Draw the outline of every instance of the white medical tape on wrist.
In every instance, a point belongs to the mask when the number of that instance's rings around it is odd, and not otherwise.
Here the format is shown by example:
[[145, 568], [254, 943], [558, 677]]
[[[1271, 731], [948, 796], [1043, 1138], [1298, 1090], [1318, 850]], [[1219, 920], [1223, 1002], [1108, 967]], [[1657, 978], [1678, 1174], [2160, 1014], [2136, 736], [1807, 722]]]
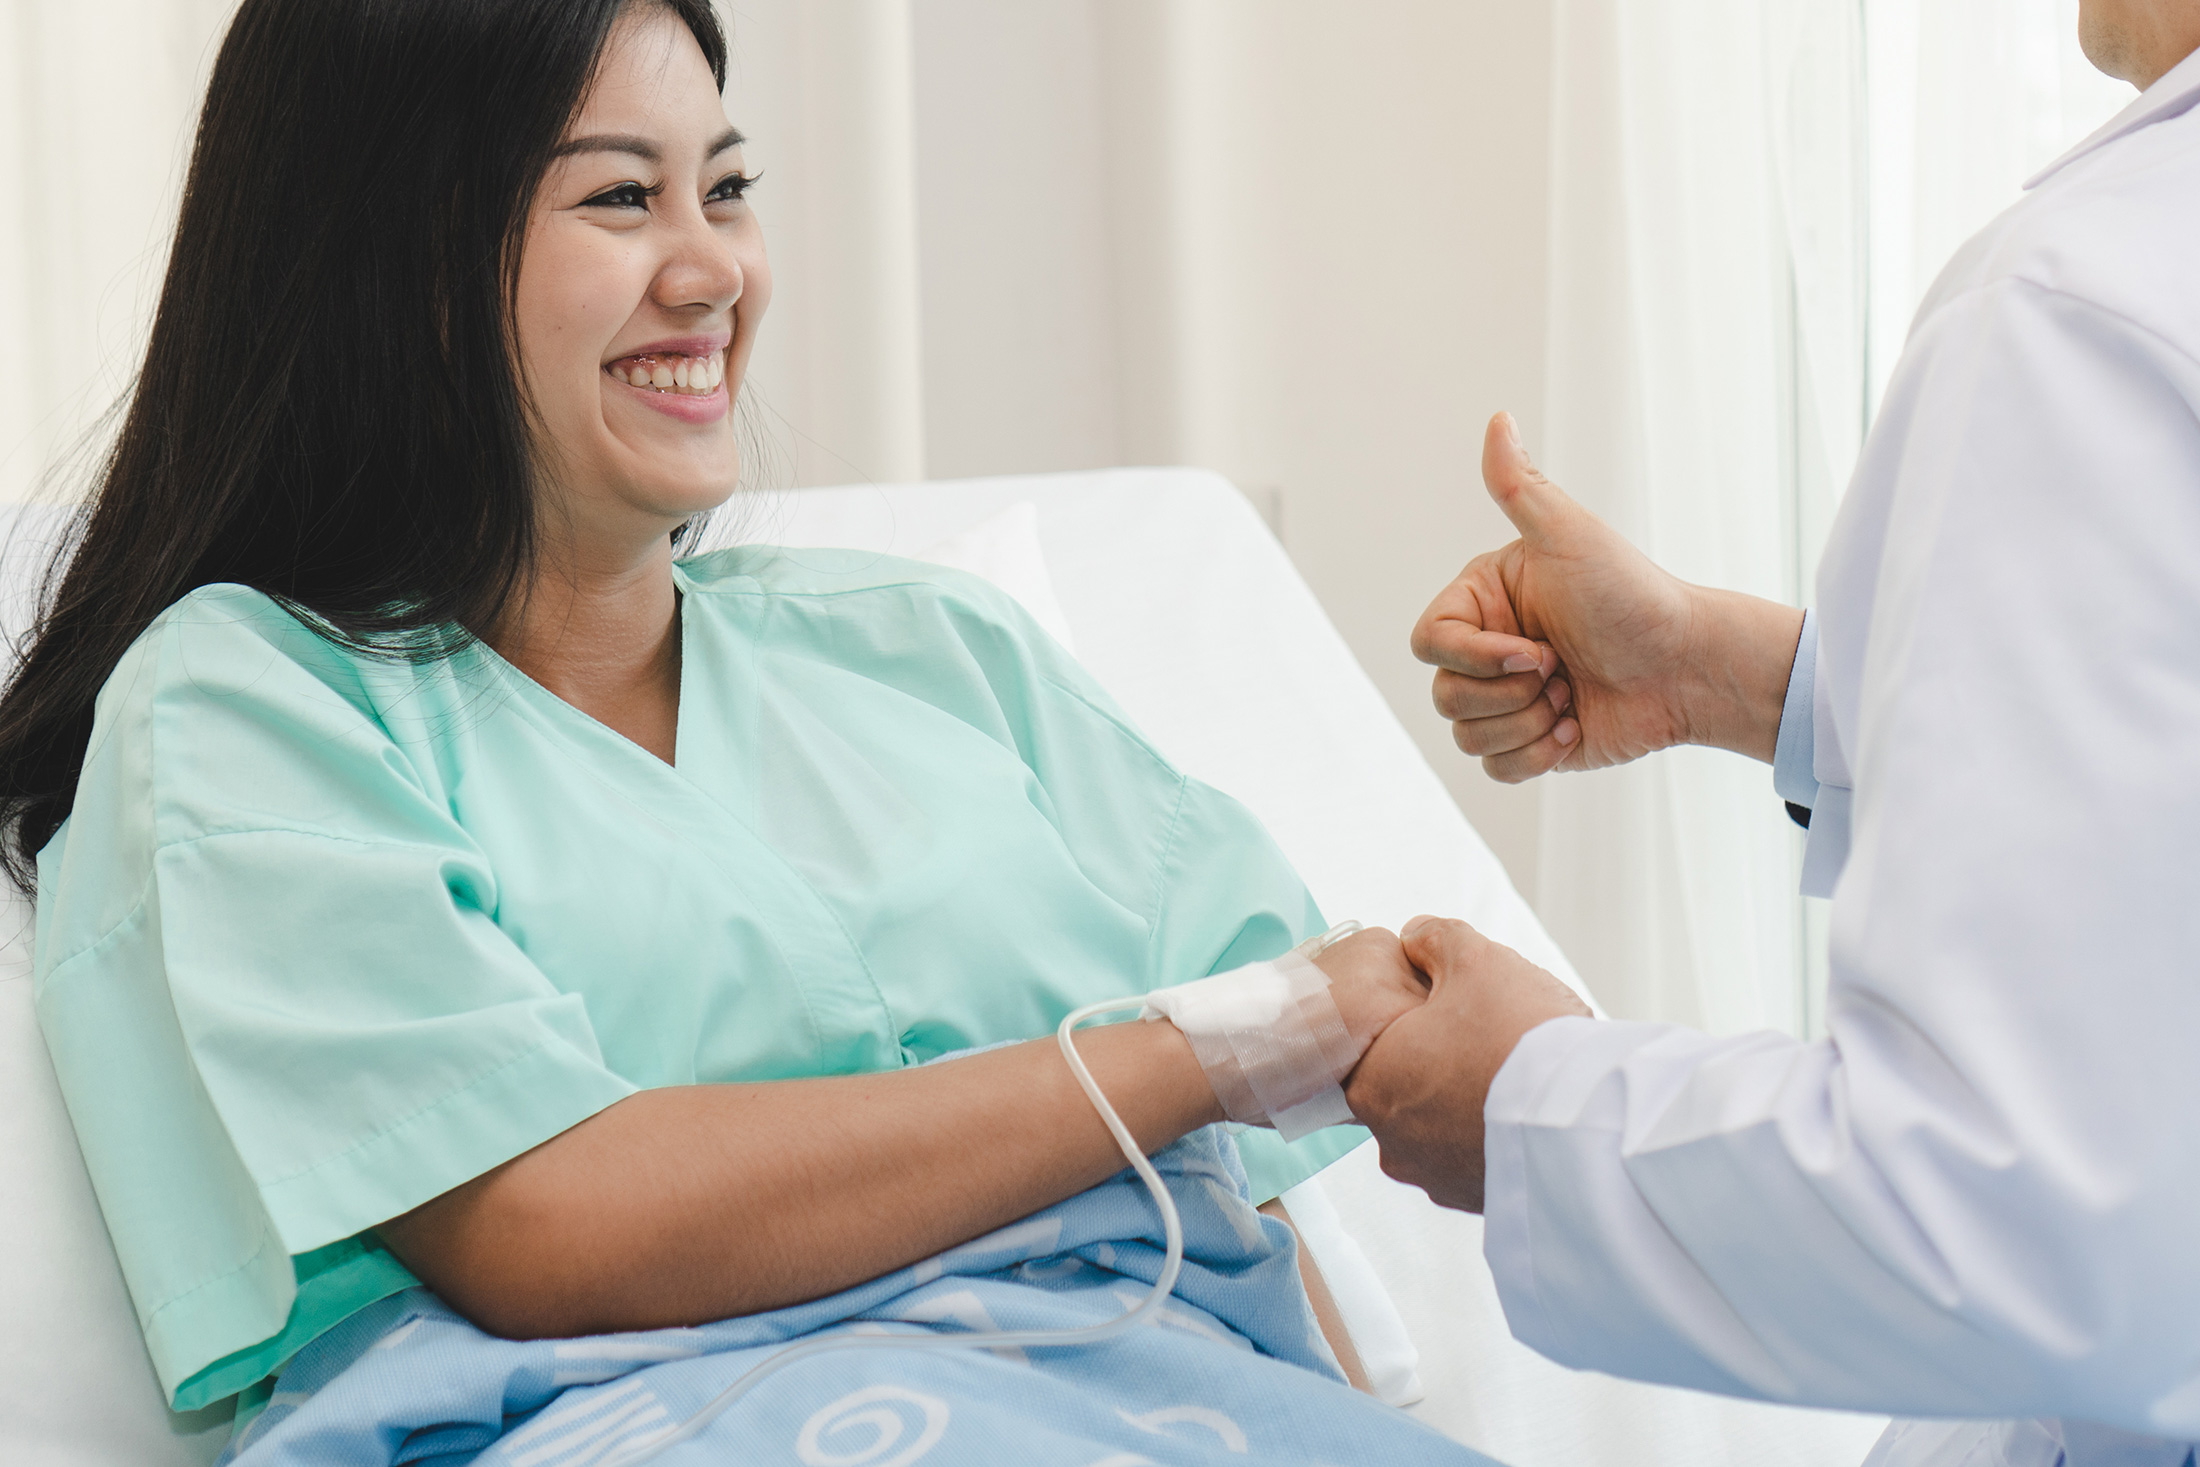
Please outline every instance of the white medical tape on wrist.
[[1295, 951], [1278, 958], [1147, 995], [1144, 1019], [1168, 1018], [1185, 1035], [1230, 1120], [1275, 1129], [1286, 1142], [1354, 1119], [1340, 1087], [1365, 1048], [1353, 1038], [1333, 998], [1328, 977], [1310, 959]]

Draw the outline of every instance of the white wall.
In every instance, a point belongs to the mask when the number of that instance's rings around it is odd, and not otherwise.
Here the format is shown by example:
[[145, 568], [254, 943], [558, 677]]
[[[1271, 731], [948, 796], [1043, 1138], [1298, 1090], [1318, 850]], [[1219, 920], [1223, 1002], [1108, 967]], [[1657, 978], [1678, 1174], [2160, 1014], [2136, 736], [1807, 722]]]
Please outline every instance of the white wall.
[[1533, 881], [1539, 792], [1498, 787], [1452, 747], [1405, 639], [1423, 605], [1466, 559], [1511, 537], [1480, 491], [1477, 463], [1483, 421], [1507, 406], [1535, 433], [1542, 413], [1549, 28], [1545, 7], [1486, 0], [915, 0], [913, 35], [927, 473], [937, 477], [1167, 460], [1212, 466], [1278, 503], [1285, 542], [1346, 637], [1518, 881]]

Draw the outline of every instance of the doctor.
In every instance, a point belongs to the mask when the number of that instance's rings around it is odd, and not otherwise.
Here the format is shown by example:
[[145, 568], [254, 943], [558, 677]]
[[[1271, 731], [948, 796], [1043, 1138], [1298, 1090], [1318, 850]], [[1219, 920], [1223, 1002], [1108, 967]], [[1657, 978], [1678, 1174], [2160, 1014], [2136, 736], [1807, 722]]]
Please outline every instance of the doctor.
[[1925, 302], [1825, 554], [1814, 615], [1674, 581], [1535, 471], [1505, 417], [1486, 442], [1484, 477], [1521, 539], [1474, 562], [1433, 604], [1414, 635], [1460, 746], [1505, 781], [1618, 764], [1679, 743], [1715, 744], [1774, 764], [1776, 788], [1810, 825], [1805, 889], [1834, 897], [1828, 1038], [1809, 1044], [1770, 1033], [1722, 1040], [1667, 1025], [1591, 1022], [1557, 981], [1457, 922], [1410, 926], [1407, 946], [1437, 986], [1372, 1048], [1349, 1092], [1394, 1175], [1487, 1218], [1486, 1249], [1511, 1326], [1524, 1342], [1568, 1365], [1767, 1399], [2000, 1424], [1894, 1427], [1875, 1459], [1956, 1464], [2184, 1464], [2200, 1435], [2200, 109], [2200, 0], [2084, 0], [2084, 44], [2098, 66], [2144, 89], [2134, 106], [2034, 181], [2028, 196], [1961, 252]]

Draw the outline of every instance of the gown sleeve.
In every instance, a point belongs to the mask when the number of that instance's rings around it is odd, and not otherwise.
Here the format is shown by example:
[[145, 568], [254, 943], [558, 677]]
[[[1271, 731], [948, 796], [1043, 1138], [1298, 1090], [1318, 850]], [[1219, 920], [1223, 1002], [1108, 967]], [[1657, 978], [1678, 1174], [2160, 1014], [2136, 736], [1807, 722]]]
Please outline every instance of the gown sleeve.
[[496, 876], [453, 816], [443, 773], [425, 741], [404, 744], [374, 715], [365, 680], [411, 676], [403, 666], [367, 667], [330, 647], [254, 592], [214, 587], [180, 603], [138, 643], [105, 687], [72, 818], [40, 857], [38, 1005], [42, 1028], [158, 1374], [180, 1410], [244, 1388], [335, 1319], [412, 1282], [367, 1230], [541, 1143], [634, 1090], [604, 1066], [581, 996], [558, 992], [495, 923]]
[[[1184, 981], [1277, 957], [1297, 942], [1326, 930], [1328, 925], [1301, 879], [1257, 817], [1239, 801], [1187, 776], [1170, 852], [1167, 895], [1157, 936], [1169, 981]], [[1272, 1200], [1368, 1140], [1364, 1128], [1332, 1127], [1287, 1144], [1272, 1130], [1250, 1129], [1237, 1134], [1237, 1143], [1256, 1205]]]

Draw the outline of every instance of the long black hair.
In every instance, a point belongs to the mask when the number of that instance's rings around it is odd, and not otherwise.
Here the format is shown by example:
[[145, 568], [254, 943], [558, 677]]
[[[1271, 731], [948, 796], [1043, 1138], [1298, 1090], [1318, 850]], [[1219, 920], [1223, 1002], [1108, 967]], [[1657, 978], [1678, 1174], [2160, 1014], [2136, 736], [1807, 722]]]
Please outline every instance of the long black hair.
[[512, 319], [518, 257], [533, 196], [595, 73], [612, 27], [629, 2], [663, 6], [688, 26], [724, 88], [727, 44], [708, 0], [244, 0], [223, 41], [208, 88], [146, 358], [95, 482], [47, 567], [36, 620], [0, 703], [0, 867], [26, 893], [36, 884], [35, 856], [72, 810], [100, 688], [130, 645], [176, 600], [201, 585], [234, 581], [262, 591], [334, 641], [377, 654], [435, 658], [493, 625], [529, 583], [537, 544], [535, 478]]

